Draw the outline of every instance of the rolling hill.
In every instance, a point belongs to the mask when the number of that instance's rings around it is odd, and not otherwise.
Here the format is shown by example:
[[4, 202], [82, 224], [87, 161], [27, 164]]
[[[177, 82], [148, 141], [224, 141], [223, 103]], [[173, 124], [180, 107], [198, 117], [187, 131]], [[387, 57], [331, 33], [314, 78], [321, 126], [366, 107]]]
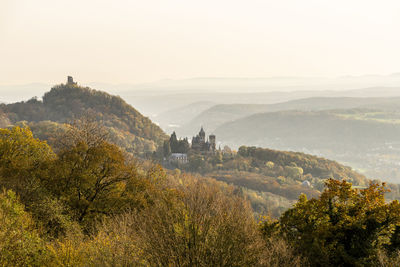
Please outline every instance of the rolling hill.
[[369, 176], [397, 182], [400, 177], [397, 163], [400, 158], [400, 117], [397, 112], [392, 112], [369, 109], [351, 109], [349, 110], [309, 111], [286, 111], [255, 114], [235, 121], [226, 123], [217, 128], [215, 132], [219, 139], [234, 147], [245, 144], [284, 150], [301, 151], [333, 159], [350, 165], [362, 171]]
[[213, 131], [221, 125], [225, 123], [249, 116], [253, 114], [271, 112], [290, 110], [315, 111], [321, 110], [340, 109], [365, 108], [372, 108], [395, 111], [400, 109], [400, 97], [322, 97], [313, 97], [309, 98], [300, 99], [274, 104], [221, 104], [213, 106], [205, 110], [196, 116], [190, 121], [172, 130], [176, 130], [179, 135], [186, 136], [192, 134], [201, 124], [210, 131]]
[[68, 123], [84, 115], [88, 112], [104, 125], [109, 132], [111, 140], [117, 144], [123, 147], [128, 151], [136, 154], [155, 151], [158, 145], [160, 145], [166, 137], [163, 131], [149, 119], [141, 114], [131, 106], [126, 103], [122, 98], [86, 87], [82, 87], [75, 84], [62, 84], [53, 87], [50, 91], [45, 93], [42, 101], [34, 98], [27, 101], [10, 104], [4, 104], [0, 105], [0, 111], [9, 123], [14, 124], [24, 120], [33, 128], [34, 132], [41, 132], [43, 138], [50, 129], [61, 128], [63, 123]]
[[[363, 187], [368, 185], [369, 181], [365, 176], [358, 173], [351, 168], [334, 161], [304, 153], [283, 151], [276, 150], [265, 148], [241, 146], [237, 152], [222, 153], [218, 151], [216, 155], [201, 155], [194, 153], [189, 153], [189, 164], [185, 165], [179, 165], [175, 166], [189, 172], [196, 172], [206, 177], [210, 177], [219, 181], [234, 185], [240, 188], [243, 192], [251, 201], [254, 210], [259, 213], [269, 213], [274, 216], [278, 216], [283, 211], [290, 207], [302, 192], [310, 198], [318, 196], [323, 189], [326, 180], [330, 178], [351, 182], [355, 186]], [[398, 192], [398, 186], [393, 186], [394, 191]]]

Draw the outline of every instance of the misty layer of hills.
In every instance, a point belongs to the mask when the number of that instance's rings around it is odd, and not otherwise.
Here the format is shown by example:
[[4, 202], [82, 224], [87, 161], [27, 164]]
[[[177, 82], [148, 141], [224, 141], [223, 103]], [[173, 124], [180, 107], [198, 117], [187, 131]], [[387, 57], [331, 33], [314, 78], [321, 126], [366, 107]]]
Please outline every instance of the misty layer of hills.
[[[173, 130], [182, 135], [188, 135], [198, 128], [198, 125], [202, 125], [210, 131], [213, 131], [224, 123], [232, 121], [249, 116], [254, 114], [290, 110], [315, 111], [323, 110], [338, 109], [369, 108], [372, 109], [382, 109], [388, 111], [392, 110], [396, 111], [400, 106], [400, 97], [325, 97], [313, 97], [272, 104], [220, 104], [212, 106], [195, 115], [178, 126], [174, 125], [167, 125], [162, 122], [168, 120], [164, 117], [173, 115], [168, 112], [160, 116], [161, 120], [160, 125], [167, 130]], [[178, 115], [181, 111], [188, 118], [190, 114], [183, 110], [174, 110]], [[195, 106], [197, 103], [193, 103]]]
[[[196, 90], [189, 86], [188, 92], [176, 90], [170, 94], [166, 90], [162, 96], [156, 94], [144, 93], [133, 98], [134, 92], [127, 93], [128, 102], [135, 103], [168, 133], [175, 131], [179, 137], [192, 137], [198, 130], [199, 126], [203, 126], [209, 133], [215, 133], [222, 147], [228, 145], [235, 149], [242, 145], [251, 145], [286, 150], [299, 151], [334, 159], [351, 166], [362, 172], [368, 176], [396, 182], [400, 180], [399, 163], [400, 159], [399, 148], [400, 141], [398, 113], [400, 109], [400, 90], [397, 79], [398, 75], [391, 75], [392, 83], [381, 83], [390, 87], [378, 86], [379, 82], [368, 76], [365, 84], [354, 82], [352, 86], [368, 84], [368, 78], [372, 87], [360, 89], [352, 88], [351, 84], [342, 85], [349, 90], [340, 90], [332, 84], [322, 91], [317, 82], [307, 89], [319, 88], [321, 90], [300, 90], [305, 89], [299, 80], [293, 79], [293, 83], [299, 82], [296, 91], [290, 91], [288, 82], [283, 86], [281, 81], [276, 81], [279, 89], [285, 88], [289, 91], [276, 91], [262, 92], [256, 90], [255, 80], [249, 90], [226, 92], [226, 86], [214, 93], [207, 91], [212, 86], [203, 80], [204, 90], [199, 89], [200, 84]], [[236, 89], [243, 85], [243, 81], [238, 79]], [[166, 82], [172, 86], [166, 86], [162, 89], [170, 89], [175, 82]], [[218, 80], [216, 84], [227, 84], [227, 81]]]
[[[337, 160], [353, 167], [370, 177], [396, 182], [400, 181], [400, 174], [398, 170], [400, 159], [399, 150], [400, 136], [398, 132], [398, 112], [400, 108], [400, 74], [386, 76], [341, 77], [336, 79], [287, 77], [250, 79], [206, 78], [175, 81], [169, 80], [146, 84], [136, 85], [123, 84], [117, 85], [97, 84], [97, 88], [117, 93], [140, 112], [157, 124], [168, 134], [175, 130], [178, 137], [191, 137], [196, 134], [201, 125], [207, 132], [217, 134], [217, 139], [221, 146], [228, 145], [235, 149], [242, 145], [253, 145], [278, 149], [305, 152]], [[28, 85], [22, 88], [12, 87], [8, 89], [1, 87], [6, 92], [0, 102], [12, 102], [12, 96], [29, 99], [26, 95], [32, 96], [32, 92], [46, 91], [47, 86], [35, 84], [30, 91]], [[133, 135], [129, 141], [122, 136], [130, 135], [129, 131], [113, 133], [120, 142], [125, 142], [124, 146], [135, 143], [130, 149], [138, 145], [152, 151], [156, 147], [154, 141], [148, 142], [140, 136]], [[6, 124], [10, 118], [0, 117], [0, 123]]]
[[205, 110], [180, 127], [170, 127], [181, 136], [190, 136], [200, 124], [216, 135], [222, 146], [228, 145], [236, 149], [241, 145], [247, 145], [294, 151], [299, 151], [334, 159], [351, 166], [371, 177], [397, 182], [400, 178], [399, 166], [400, 158], [400, 97], [366, 97], [362, 98], [350, 97], [319, 97], [296, 100], [275, 104], [264, 105], [254, 104], [243, 104], [217, 105]]
[[[15, 126], [29, 126], [34, 136], [40, 139], [45, 140], [57, 151], [59, 143], [56, 141], [62, 139], [69, 130], [76, 127], [75, 122], [91, 129], [90, 123], [94, 119], [95, 125], [99, 123], [106, 132], [107, 140], [117, 145], [129, 153], [142, 159], [150, 159], [171, 169], [171, 164], [165, 159], [170, 155], [163, 152], [166, 144], [172, 150], [171, 139], [156, 125], [121, 98], [107, 93], [86, 87], [82, 87], [72, 82], [55, 86], [40, 99], [33, 98], [27, 101], [0, 105], [0, 128], [11, 128]], [[355, 186], [364, 186], [368, 185], [368, 179], [351, 168], [330, 160], [306, 154], [273, 150], [267, 148], [241, 147], [238, 153], [229, 151], [206, 154], [192, 150], [186, 151], [188, 158], [187, 164], [172, 166], [186, 172], [194, 173], [236, 186], [249, 198], [253, 209], [257, 213], [267, 212], [273, 215], [277, 216], [290, 207], [302, 192], [309, 197], [317, 197], [324, 186], [324, 182], [329, 178], [345, 179]], [[177, 109], [172, 110], [165, 116], [174, 116], [174, 121], [181, 121], [190, 120], [190, 114], [215, 106], [214, 102], [199, 102]], [[237, 105], [231, 105], [228, 110], [240, 114], [248, 110], [255, 112], [265, 105]], [[220, 136], [228, 142], [235, 143], [235, 136], [229, 136], [221, 131]], [[390, 184], [393, 193], [389, 198], [397, 197], [398, 193], [398, 186]], [[241, 145], [252, 144], [251, 140], [244, 138]], [[254, 126], [254, 136], [258, 133], [258, 129]], [[239, 130], [234, 131], [240, 134], [245, 134]], [[213, 108], [218, 110], [220, 104]], [[299, 139], [299, 143], [307, 140]], [[305, 186], [301, 183], [307, 181]]]
[[191, 136], [201, 124], [210, 132], [215, 133], [222, 146], [228, 145], [236, 149], [241, 145], [248, 145], [309, 153], [333, 159], [351, 166], [371, 177], [397, 182], [400, 178], [399, 166], [400, 158], [400, 97], [372, 97], [368, 98], [342, 97], [319, 97], [296, 100], [275, 104], [264, 105], [254, 104], [222, 104], [213, 106], [197, 115], [180, 127], [165, 127], [164, 129], [175, 130], [179, 136]]
[[[400, 96], [398, 90], [391, 89], [391, 87], [398, 87], [400, 83], [400, 72], [389, 75], [344, 76], [335, 78], [319, 77], [281, 77], [259, 78], [197, 78], [181, 80], [162, 80], [157, 82], [138, 84], [113, 84], [93, 82], [86, 82], [88, 86], [114, 94], [119, 95], [146, 116], [156, 115], [166, 111], [200, 101], [210, 101], [221, 104], [244, 103], [261, 104], [276, 103], [301, 98], [321, 96], [329, 96], [380, 97], [396, 95]], [[53, 83], [40, 83], [32, 81], [36, 83], [17, 85], [0, 85], [0, 102], [10, 103], [29, 99], [33, 96], [41, 97]], [[360, 91], [359, 88], [371, 88]], [[84, 77], [76, 77], [80, 81]]]

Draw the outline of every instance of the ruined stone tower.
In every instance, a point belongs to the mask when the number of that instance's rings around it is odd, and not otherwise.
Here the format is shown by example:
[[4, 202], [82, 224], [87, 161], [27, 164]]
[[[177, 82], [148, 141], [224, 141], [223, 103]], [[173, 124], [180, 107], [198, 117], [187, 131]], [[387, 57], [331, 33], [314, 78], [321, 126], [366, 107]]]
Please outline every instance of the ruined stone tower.
[[76, 85], [77, 83], [73, 81], [73, 77], [72, 76], [68, 76], [67, 79], [67, 85]]

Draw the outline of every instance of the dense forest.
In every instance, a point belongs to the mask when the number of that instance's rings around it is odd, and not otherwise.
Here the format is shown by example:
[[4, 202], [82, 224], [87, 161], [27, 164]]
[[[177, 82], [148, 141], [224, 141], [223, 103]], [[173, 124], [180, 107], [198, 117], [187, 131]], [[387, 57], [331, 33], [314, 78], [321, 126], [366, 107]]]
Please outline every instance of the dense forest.
[[52, 132], [56, 128], [62, 132], [65, 128], [65, 123], [70, 123], [74, 120], [88, 114], [97, 121], [101, 121], [105, 127], [112, 141], [132, 153], [138, 152], [142, 153], [155, 151], [166, 137], [162, 130], [149, 119], [145, 117], [119, 97], [110, 95], [104, 92], [91, 89], [87, 87], [82, 87], [75, 84], [64, 84], [53, 87], [49, 92], [44, 94], [42, 102], [34, 97], [28, 101], [11, 104], [0, 104], [0, 125], [7, 126], [7, 124], [18, 124], [20, 122], [26, 122], [32, 129], [35, 135], [46, 139], [50, 137], [45, 135], [51, 130]]
[[[178, 168], [187, 172], [195, 173], [234, 185], [240, 188], [250, 200], [253, 208], [258, 214], [266, 213], [272, 216], [276, 217], [286, 210], [293, 204], [300, 194], [304, 193], [309, 197], [315, 197], [319, 195], [328, 179], [346, 180], [358, 187], [366, 187], [370, 181], [364, 176], [356, 172], [349, 167], [340, 164], [334, 161], [298, 152], [290, 152], [261, 148], [241, 146], [238, 151], [218, 151], [214, 154], [202, 154], [189, 150], [189, 164], [174, 164], [171, 168]], [[392, 194], [387, 196], [391, 199], [400, 197], [398, 185], [391, 184]], [[175, 135], [171, 134], [171, 139], [176, 140]], [[185, 144], [185, 139], [177, 142]], [[178, 151], [185, 154], [186, 151]]]
[[[193, 152], [187, 139], [178, 139], [175, 133], [169, 138], [154, 124], [120, 99], [98, 91], [71, 84], [58, 86], [45, 94], [42, 102], [36, 99], [8, 105], [2, 104], [0, 112], [0, 199], [0, 265], [5, 266], [392, 266], [400, 264], [400, 205], [397, 200], [399, 190], [397, 185], [388, 185], [369, 180], [351, 169], [336, 162], [302, 153], [243, 146], [236, 152], [226, 147], [211, 153]], [[155, 163], [174, 152], [188, 153], [189, 163], [168, 165], [168, 169]], [[142, 156], [151, 151], [151, 161]], [[139, 136], [142, 143], [136, 141]]]
[[[385, 184], [372, 183], [364, 189], [357, 189], [345, 180], [328, 179], [321, 195], [309, 200], [303, 193], [296, 204], [275, 220], [264, 217], [255, 218], [248, 202], [243, 193], [230, 185], [207, 178], [190, 176], [177, 170], [169, 171], [149, 162], [137, 159], [105, 139], [100, 125], [95, 132], [92, 124], [78, 123], [69, 127], [60, 141], [61, 146], [55, 151], [44, 141], [35, 138], [29, 128], [14, 127], [0, 130], [0, 185], [3, 189], [0, 195], [0, 265], [5, 266], [362, 266], [396, 266], [400, 261], [399, 251], [400, 205], [397, 201], [384, 202]], [[242, 157], [253, 156], [264, 160], [273, 156], [274, 152], [242, 147], [240, 153]], [[286, 155], [285, 161], [294, 155]]]

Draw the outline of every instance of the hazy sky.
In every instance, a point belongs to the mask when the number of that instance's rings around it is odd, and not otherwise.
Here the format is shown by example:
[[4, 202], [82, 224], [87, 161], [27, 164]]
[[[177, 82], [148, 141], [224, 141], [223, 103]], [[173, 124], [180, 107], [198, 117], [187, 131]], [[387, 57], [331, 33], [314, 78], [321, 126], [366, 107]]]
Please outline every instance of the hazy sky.
[[167, 79], [202, 77], [328, 76], [374, 74], [387, 74], [400, 71], [400, 0], [273, 0], [92, 0], [0, 0], [0, 84], [17, 84], [34, 82], [59, 83], [70, 73], [83, 83], [87, 82], [135, 83]]

